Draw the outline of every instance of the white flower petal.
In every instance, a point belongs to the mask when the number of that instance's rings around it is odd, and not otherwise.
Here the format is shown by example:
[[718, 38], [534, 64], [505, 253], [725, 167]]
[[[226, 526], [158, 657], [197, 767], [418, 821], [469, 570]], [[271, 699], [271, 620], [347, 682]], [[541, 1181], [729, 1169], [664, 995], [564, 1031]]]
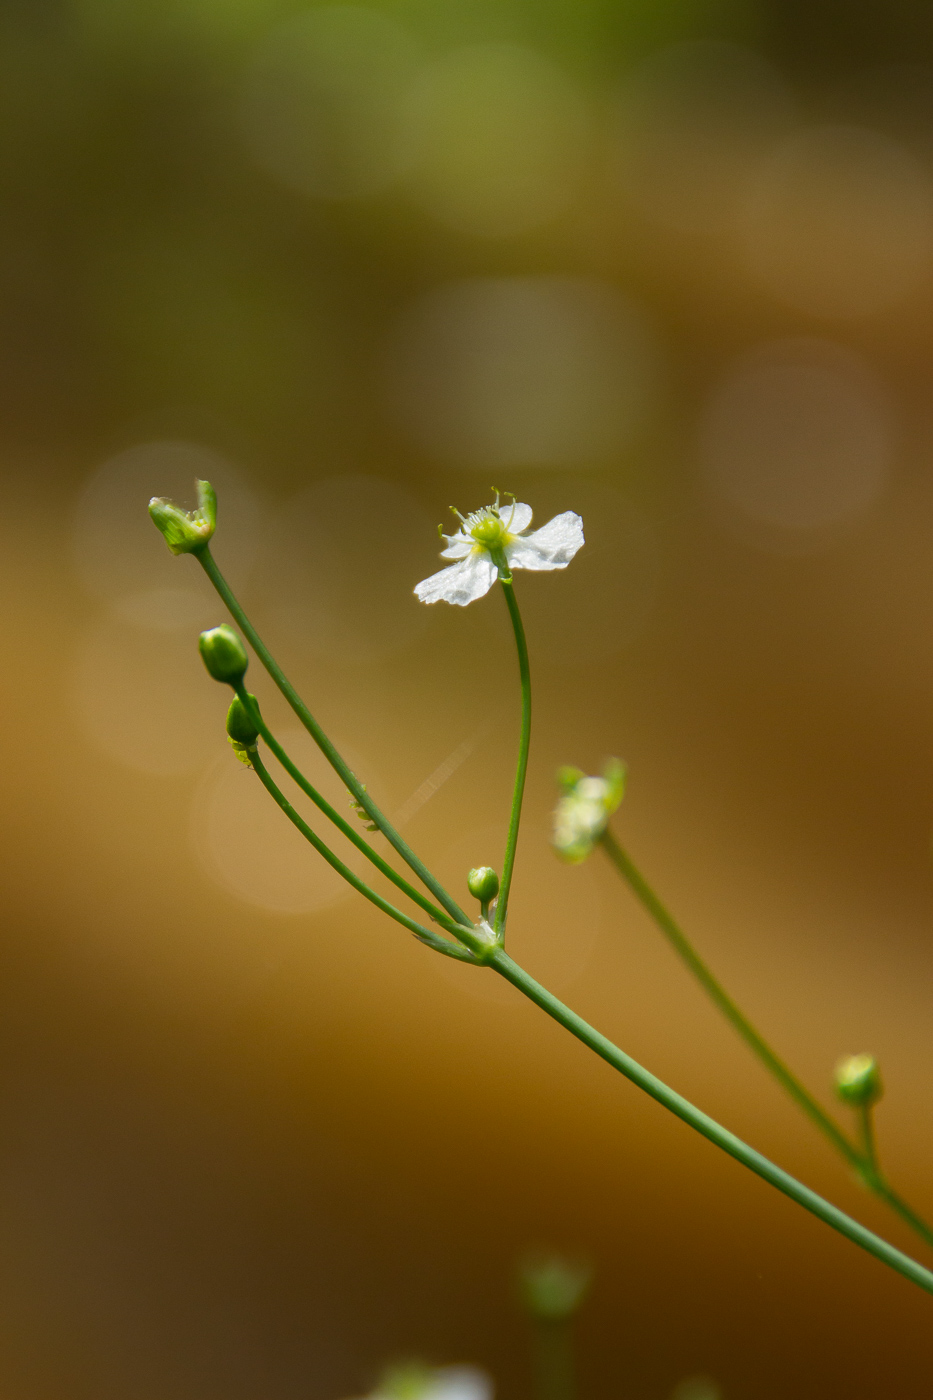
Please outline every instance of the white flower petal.
[[511, 533], [518, 535], [530, 525], [533, 513], [531, 507], [526, 504], [515, 502], [514, 507], [510, 504], [501, 505], [498, 511], [499, 517], [508, 528]]
[[539, 571], [564, 568], [584, 544], [584, 538], [581, 517], [574, 512], [568, 511], [555, 517], [540, 529], [527, 536], [518, 538], [506, 547], [506, 557], [511, 567]]
[[432, 603], [442, 600], [462, 607], [486, 594], [497, 578], [497, 568], [486, 551], [476, 551], [460, 561], [445, 568], [418, 584], [413, 591], [422, 602]]
[[452, 536], [443, 536], [448, 542], [447, 547], [439, 553], [441, 558], [463, 559], [473, 549], [474, 541], [461, 530]]

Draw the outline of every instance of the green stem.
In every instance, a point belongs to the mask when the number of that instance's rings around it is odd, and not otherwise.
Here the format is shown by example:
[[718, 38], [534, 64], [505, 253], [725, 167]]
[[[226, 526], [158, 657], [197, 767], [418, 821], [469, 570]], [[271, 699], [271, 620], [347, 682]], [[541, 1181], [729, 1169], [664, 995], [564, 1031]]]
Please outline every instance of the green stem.
[[859, 1132], [863, 1146], [864, 1159], [869, 1165], [874, 1176], [880, 1175], [878, 1166], [876, 1142], [873, 1119], [873, 1107], [869, 1104], [862, 1104], [858, 1110], [858, 1118]]
[[519, 831], [524, 788], [526, 779], [530, 741], [531, 719], [531, 682], [526, 637], [514, 589], [514, 584], [504, 556], [501, 552], [494, 552], [493, 557], [500, 570], [500, 580], [512, 624], [518, 657], [522, 703], [521, 730], [509, 826], [499, 893], [495, 911], [494, 926], [496, 932], [501, 933], [505, 927]]
[[205, 546], [196, 557], [268, 673], [298, 718], [357, 801], [387, 838], [390, 843], [456, 923], [468, 928], [472, 927], [472, 921], [415, 854], [366, 791], [324, 732], [285, 675], [252, 625], [213, 559], [209, 547]]
[[573, 1349], [572, 1324], [568, 1318], [554, 1319], [540, 1319], [535, 1322], [535, 1391], [537, 1400], [576, 1400], [576, 1384]]
[[676, 921], [607, 827], [601, 839], [604, 851], [658, 927], [719, 1009], [765, 1067], [857, 1173], [868, 1188], [881, 1199], [929, 1244], [933, 1247], [933, 1229], [906, 1204], [886, 1183], [878, 1169], [873, 1150], [860, 1151], [761, 1036], [741, 1011], [699, 956]]
[[929, 1293], [933, 1293], [933, 1273], [882, 1239], [788, 1174], [667, 1086], [583, 1020], [532, 978], [499, 947], [491, 955], [488, 962], [504, 978], [620, 1073], [708, 1140], [851, 1241]]
[[863, 1164], [862, 1155], [838, 1126], [754, 1028], [696, 952], [681, 928], [608, 829], [601, 839], [603, 849], [674, 949], [733, 1027], [783, 1087], [853, 1167], [860, 1168]]
[[251, 717], [258, 731], [270, 750], [296, 783], [318, 808], [375, 867], [400, 890], [416, 903], [435, 921], [449, 932], [456, 933], [462, 926], [454, 924], [446, 915], [381, 857], [354, 826], [339, 814], [315, 788], [293, 762], [271, 732], [263, 719], [257, 703], [241, 681], [234, 686], [235, 692]]
[[[256, 751], [250, 749], [249, 756], [251, 765], [265, 788], [286, 816], [312, 846], [343, 879], [378, 908], [413, 933], [421, 940], [434, 947], [443, 940], [399, 910], [367, 885], [327, 847], [289, 802], [275, 783]], [[442, 950], [453, 956], [472, 961], [471, 954], [464, 949], [451, 944]]]

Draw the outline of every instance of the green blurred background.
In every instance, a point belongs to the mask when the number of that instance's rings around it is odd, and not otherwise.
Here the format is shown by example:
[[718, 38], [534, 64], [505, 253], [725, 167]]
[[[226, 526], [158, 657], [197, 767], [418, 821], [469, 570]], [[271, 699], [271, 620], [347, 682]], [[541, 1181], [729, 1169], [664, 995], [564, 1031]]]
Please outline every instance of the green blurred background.
[[[312, 707], [416, 847], [459, 892], [469, 865], [499, 862], [518, 721], [514, 661], [500, 600], [420, 610], [410, 588], [436, 567], [436, 521], [487, 501], [491, 482], [532, 502], [539, 524], [563, 508], [583, 514], [588, 545], [564, 576], [520, 577], [536, 680], [536, 734], [512, 912], [514, 955], [624, 1047], [785, 1166], [909, 1250], [914, 1243], [852, 1180], [735, 1042], [606, 868], [561, 869], [546, 846], [554, 766], [624, 756], [632, 773], [618, 829], [741, 1003], [827, 1102], [834, 1059], [867, 1048], [879, 1055], [889, 1092], [878, 1114], [883, 1160], [908, 1198], [933, 1211], [931, 861], [933, 814], [933, 18], [923, 1], [411, 0], [332, 8], [269, 0], [7, 0], [0, 10], [0, 358], [5, 910], [0, 983], [0, 1390], [5, 1400], [335, 1400], [365, 1391], [393, 1355], [489, 1367], [504, 1397], [530, 1394], [526, 1338], [511, 1286], [514, 1257], [538, 1242], [592, 1255], [599, 1275], [580, 1330], [582, 1399], [666, 1400], [685, 1375], [710, 1374], [729, 1400], [889, 1400], [929, 1393], [931, 1301], [712, 1151], [489, 976], [439, 959], [335, 885], [233, 761], [223, 731], [224, 698], [200, 670], [194, 638], [223, 616], [188, 559], [172, 560], [144, 514], [152, 493], [191, 501], [194, 476], [209, 476], [221, 494], [216, 555]], [[258, 675], [254, 688], [286, 733], [294, 726]]]

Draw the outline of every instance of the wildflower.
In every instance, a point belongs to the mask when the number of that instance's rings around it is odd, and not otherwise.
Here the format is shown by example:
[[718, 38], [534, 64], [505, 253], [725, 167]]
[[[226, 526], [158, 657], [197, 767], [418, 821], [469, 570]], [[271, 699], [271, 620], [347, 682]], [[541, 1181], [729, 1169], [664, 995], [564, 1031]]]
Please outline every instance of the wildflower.
[[441, 535], [448, 542], [440, 557], [457, 561], [418, 584], [414, 591], [421, 602], [430, 603], [443, 600], [461, 607], [485, 595], [497, 578], [501, 566], [538, 571], [564, 569], [584, 543], [581, 517], [572, 511], [563, 512], [531, 534], [524, 534], [532, 520], [532, 509], [527, 505], [513, 500], [510, 507], [500, 507], [498, 492], [494, 503], [464, 517], [455, 511], [463, 526], [452, 536]]
[[618, 759], [610, 759], [606, 764], [601, 777], [589, 776], [574, 768], [562, 768], [558, 774], [558, 782], [565, 791], [555, 808], [552, 844], [557, 854], [568, 863], [577, 864], [586, 859], [605, 830], [610, 817], [620, 805], [624, 793], [626, 768]]

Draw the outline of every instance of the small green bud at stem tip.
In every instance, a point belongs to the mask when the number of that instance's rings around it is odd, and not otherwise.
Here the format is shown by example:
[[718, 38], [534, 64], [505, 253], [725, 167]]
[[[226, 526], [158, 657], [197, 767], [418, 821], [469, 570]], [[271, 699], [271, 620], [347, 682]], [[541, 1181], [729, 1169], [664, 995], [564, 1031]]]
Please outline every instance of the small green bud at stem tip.
[[484, 866], [469, 870], [467, 882], [470, 893], [475, 898], [485, 907], [496, 898], [499, 892], [499, 878], [496, 871], [492, 867]]
[[215, 531], [217, 506], [216, 493], [208, 481], [196, 480], [198, 507], [193, 511], [187, 511], [170, 499], [155, 497], [150, 500], [149, 512], [153, 522], [162, 534], [171, 552], [175, 554], [198, 552], [208, 544]]
[[242, 641], [233, 628], [225, 623], [200, 633], [199, 642], [200, 654], [210, 675], [219, 682], [235, 684], [241, 680], [248, 666], [248, 657]]
[[[227, 734], [234, 744], [249, 747], [254, 747], [259, 737], [259, 733], [246, 707], [237, 695], [235, 696], [230, 706], [227, 714], [226, 725]], [[250, 700], [255, 704], [255, 696], [249, 695]]]
[[854, 1107], [870, 1107], [882, 1098], [883, 1090], [879, 1069], [875, 1059], [871, 1054], [864, 1053], [844, 1058], [839, 1061], [835, 1070], [834, 1082], [837, 1094], [842, 1101]]

